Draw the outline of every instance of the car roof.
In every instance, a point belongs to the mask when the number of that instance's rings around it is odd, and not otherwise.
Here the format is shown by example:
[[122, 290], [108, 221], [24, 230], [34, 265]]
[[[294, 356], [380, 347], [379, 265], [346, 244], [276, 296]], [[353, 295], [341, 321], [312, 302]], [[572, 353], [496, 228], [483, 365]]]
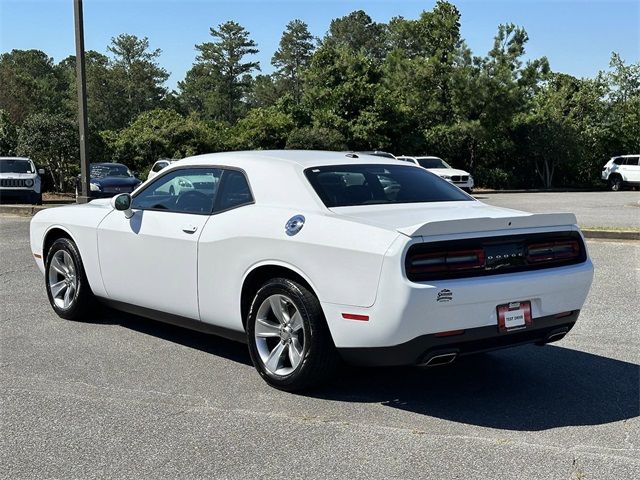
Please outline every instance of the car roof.
[[409, 158], [418, 160], [421, 159], [435, 159], [442, 160], [442, 158], [435, 156], [415, 156], [403, 155], [397, 158]]
[[2, 156], [4, 157], [0, 157], [0, 160], [22, 160], [31, 161], [31, 159], [27, 157], [14, 157]]
[[621, 158], [636, 157], [640, 155], [640, 154], [624, 154], [626, 155], [621, 155], [615, 156], [612, 158]]
[[112, 162], [98, 162], [96, 163], [90, 163], [90, 166], [110, 166], [117, 165], [126, 167], [126, 165], [120, 163]]
[[408, 168], [421, 168], [398, 160], [376, 156], [339, 152], [299, 150], [266, 150], [264, 151], [246, 151], [213, 153], [185, 158], [166, 167], [160, 175], [165, 175], [176, 169], [203, 166], [221, 167], [241, 169], [246, 172], [256, 203], [281, 207], [298, 211], [313, 210], [326, 212], [326, 208], [309, 183], [303, 180], [306, 168], [339, 165], [356, 165], [371, 164], [404, 166]]
[[399, 164], [397, 160], [389, 158], [358, 153], [305, 150], [266, 150], [262, 151], [243, 151], [214, 153], [185, 158], [180, 161], [181, 166], [192, 165], [226, 165], [242, 168], [255, 162], [276, 164], [283, 164], [296, 165], [303, 168], [322, 166], [352, 164], [362, 164], [363, 160], [372, 164]]

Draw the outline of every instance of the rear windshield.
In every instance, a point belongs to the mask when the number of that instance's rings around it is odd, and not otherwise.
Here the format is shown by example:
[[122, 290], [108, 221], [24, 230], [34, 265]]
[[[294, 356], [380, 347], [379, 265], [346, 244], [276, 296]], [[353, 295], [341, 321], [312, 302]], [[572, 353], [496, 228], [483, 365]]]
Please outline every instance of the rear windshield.
[[34, 173], [31, 162], [28, 160], [22, 160], [4, 159], [0, 161], [0, 173]]
[[425, 170], [411, 166], [397, 165], [364, 165], [345, 165], [316, 167], [305, 170], [305, 174], [318, 195], [327, 207], [334, 207], [383, 204], [464, 201], [473, 199], [448, 182]]
[[452, 168], [448, 164], [441, 159], [437, 158], [418, 158], [417, 160], [421, 167], [429, 169], [432, 168]]

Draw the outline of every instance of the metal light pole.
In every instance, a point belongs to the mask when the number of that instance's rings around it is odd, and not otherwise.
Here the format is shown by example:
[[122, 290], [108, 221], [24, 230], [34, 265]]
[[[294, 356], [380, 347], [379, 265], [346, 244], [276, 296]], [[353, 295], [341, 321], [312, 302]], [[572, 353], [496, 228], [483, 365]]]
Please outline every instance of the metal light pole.
[[86, 83], [85, 62], [84, 37], [82, 0], [74, 0], [75, 33], [76, 53], [76, 75], [78, 102], [78, 116], [80, 148], [81, 181], [77, 201], [79, 203], [86, 203], [89, 199], [89, 175], [87, 134], [88, 130], [87, 111]]

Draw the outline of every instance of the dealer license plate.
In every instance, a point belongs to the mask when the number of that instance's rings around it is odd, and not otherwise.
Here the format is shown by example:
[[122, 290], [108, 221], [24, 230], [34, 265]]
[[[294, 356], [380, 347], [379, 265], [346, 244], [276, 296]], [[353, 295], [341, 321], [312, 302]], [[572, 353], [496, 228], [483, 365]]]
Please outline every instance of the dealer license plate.
[[531, 307], [531, 301], [519, 301], [497, 306], [497, 315], [499, 330], [505, 332], [525, 328], [532, 324]]

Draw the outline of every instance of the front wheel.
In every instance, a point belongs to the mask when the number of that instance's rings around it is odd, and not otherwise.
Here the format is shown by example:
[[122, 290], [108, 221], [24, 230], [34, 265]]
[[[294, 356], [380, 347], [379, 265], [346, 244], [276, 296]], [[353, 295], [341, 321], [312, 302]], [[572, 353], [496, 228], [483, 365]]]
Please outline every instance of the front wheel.
[[92, 302], [93, 295], [89, 286], [79, 252], [74, 242], [67, 238], [60, 238], [55, 241], [48, 252], [45, 265], [45, 273], [47, 294], [51, 305], [57, 315], [65, 319], [74, 320], [80, 319], [88, 310]]
[[330, 378], [339, 364], [339, 357], [334, 345], [318, 300], [309, 290], [302, 285], [289, 279], [279, 278], [268, 281], [257, 293], [252, 303], [247, 322], [247, 331], [249, 350], [254, 366], [265, 381], [276, 388], [288, 391], [294, 391], [317, 386]]
[[609, 177], [609, 187], [611, 191], [617, 191], [621, 190], [623, 182], [621, 177], [617, 175], [616, 175]]

